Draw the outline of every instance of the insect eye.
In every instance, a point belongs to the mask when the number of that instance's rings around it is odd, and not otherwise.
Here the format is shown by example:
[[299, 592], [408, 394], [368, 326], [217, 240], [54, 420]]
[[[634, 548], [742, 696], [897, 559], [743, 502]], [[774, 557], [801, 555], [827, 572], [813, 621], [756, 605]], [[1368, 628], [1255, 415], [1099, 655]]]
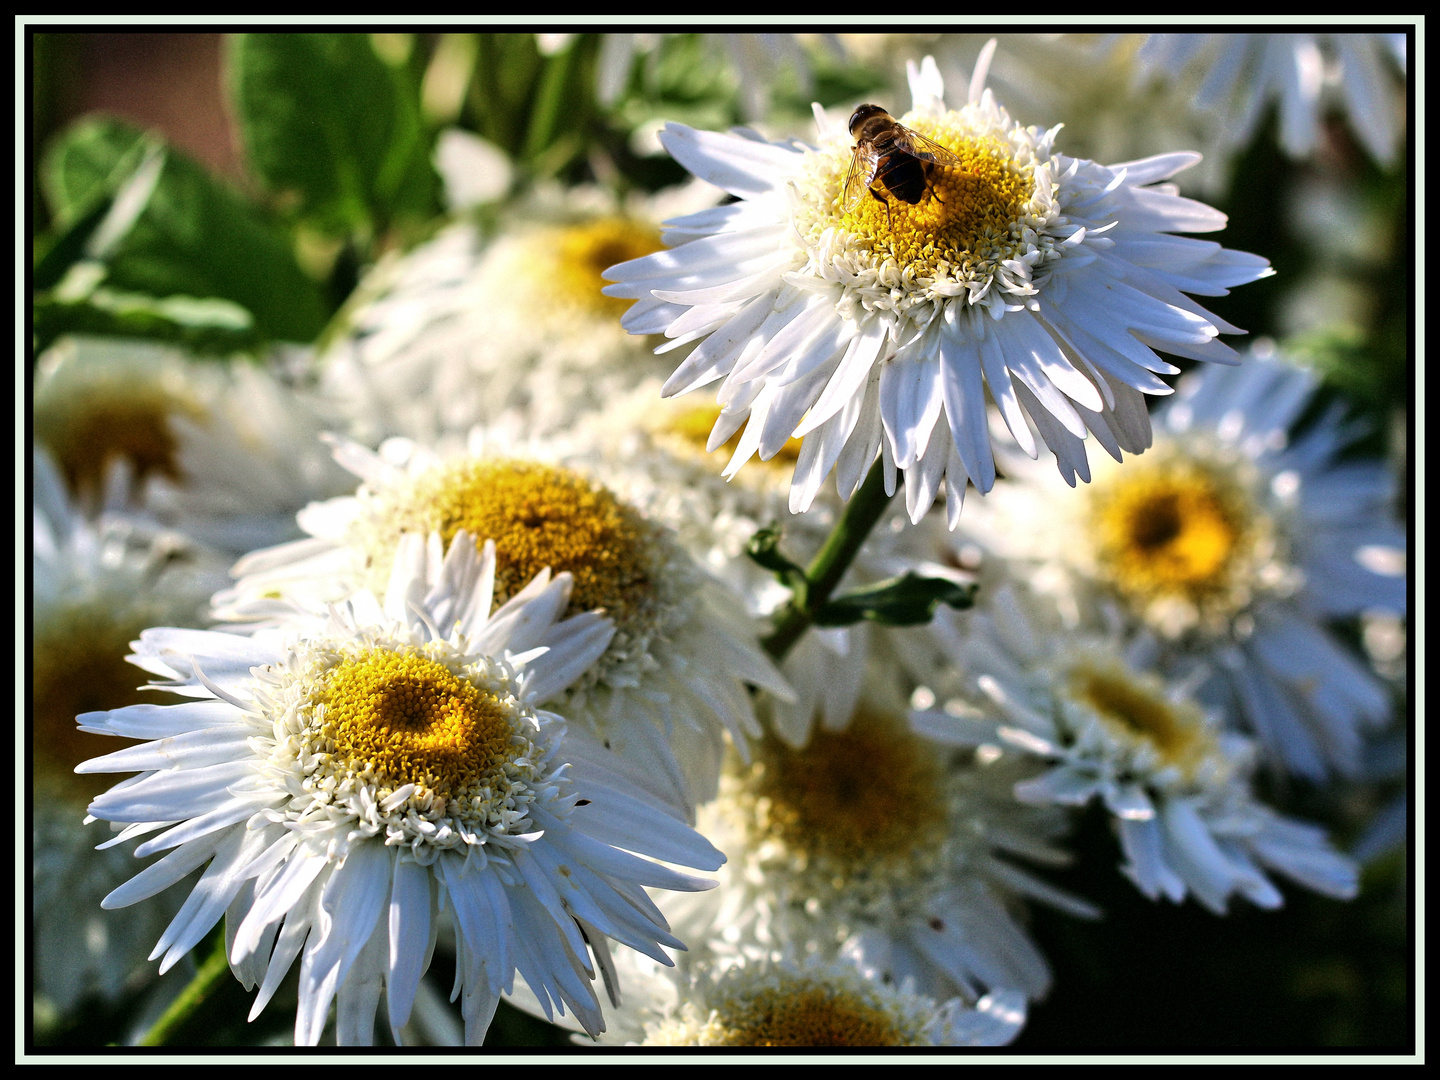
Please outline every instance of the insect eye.
[[867, 103], [857, 107], [850, 119], [848, 127], [851, 134], [855, 134], [858, 127], [873, 116], [881, 114], [886, 111], [876, 105]]

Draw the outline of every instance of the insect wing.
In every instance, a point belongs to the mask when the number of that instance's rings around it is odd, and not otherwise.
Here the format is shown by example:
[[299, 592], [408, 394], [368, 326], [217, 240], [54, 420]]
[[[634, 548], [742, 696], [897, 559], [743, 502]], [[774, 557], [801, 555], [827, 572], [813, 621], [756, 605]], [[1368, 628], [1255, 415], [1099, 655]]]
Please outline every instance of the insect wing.
[[845, 213], [852, 211], [860, 202], [873, 180], [877, 161], [877, 151], [873, 144], [867, 141], [856, 146], [842, 188], [841, 210]]
[[895, 124], [894, 143], [898, 148], [915, 157], [944, 166], [963, 166], [962, 159], [945, 147], [911, 129]]

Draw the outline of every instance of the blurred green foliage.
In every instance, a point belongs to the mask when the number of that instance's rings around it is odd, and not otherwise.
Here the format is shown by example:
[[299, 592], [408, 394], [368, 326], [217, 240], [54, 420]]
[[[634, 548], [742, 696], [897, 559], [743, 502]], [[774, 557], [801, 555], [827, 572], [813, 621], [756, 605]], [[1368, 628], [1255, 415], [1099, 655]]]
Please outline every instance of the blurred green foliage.
[[251, 171], [287, 214], [333, 236], [376, 236], [404, 217], [425, 223], [439, 212], [439, 182], [430, 161], [434, 134], [426, 130], [421, 115], [418, 86], [407, 70], [389, 65], [377, 55], [369, 34], [234, 34], [230, 39], [227, 60], [228, 87]]
[[[316, 335], [327, 317], [316, 284], [301, 271], [290, 243], [256, 208], [192, 160], [152, 136], [118, 120], [96, 117], [81, 120], [62, 135], [41, 161], [40, 180], [55, 223], [62, 231], [52, 249], [93, 259], [104, 267], [105, 289], [160, 298], [182, 296], [231, 300], [249, 313], [258, 339], [308, 341]], [[49, 304], [46, 334], [80, 328], [67, 326], [67, 312], [79, 323], [94, 322], [87, 304]], [[37, 272], [36, 287], [60, 283], [57, 260], [42, 259], [43, 276]], [[79, 232], [68, 227], [96, 222], [82, 243]], [[107, 212], [96, 221], [96, 211], [104, 205]]]

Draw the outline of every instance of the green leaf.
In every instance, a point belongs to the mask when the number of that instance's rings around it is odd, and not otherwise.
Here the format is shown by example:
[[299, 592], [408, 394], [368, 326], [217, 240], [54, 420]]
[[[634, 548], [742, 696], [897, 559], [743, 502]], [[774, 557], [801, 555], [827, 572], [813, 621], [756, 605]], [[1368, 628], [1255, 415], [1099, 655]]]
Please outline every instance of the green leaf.
[[67, 229], [92, 212], [98, 202], [112, 197], [119, 188], [140, 166], [151, 140], [138, 128], [103, 116], [80, 120], [60, 135], [45, 154], [39, 173], [40, 182], [57, 227]]
[[972, 606], [977, 586], [973, 584], [961, 584], [945, 578], [927, 578], [910, 571], [903, 575], [843, 594], [830, 600], [815, 614], [814, 623], [819, 626], [846, 626], [866, 619], [886, 625], [899, 626], [922, 625], [928, 623], [941, 602], [958, 610]]
[[238, 352], [254, 352], [261, 343], [246, 311], [223, 300], [175, 296], [162, 300], [138, 294], [117, 294], [98, 289], [84, 300], [68, 301], [49, 296], [37, 297], [32, 307], [35, 354], [43, 352], [60, 337], [66, 334], [139, 338], [174, 343], [195, 354], [228, 356]]
[[376, 54], [368, 33], [302, 34], [235, 34], [230, 40], [228, 66], [230, 89], [249, 163], [269, 189], [295, 199], [297, 214], [321, 229], [337, 235], [355, 231], [377, 234], [402, 214], [428, 218], [438, 211], [438, 179], [431, 164], [433, 137], [423, 123], [418, 89], [408, 71], [390, 67]]
[[[105, 285], [113, 290], [159, 297], [223, 298], [243, 307], [253, 316], [255, 336], [268, 340], [310, 341], [328, 317], [318, 286], [300, 269], [287, 236], [262, 218], [258, 211], [192, 160], [137, 129], [114, 119], [89, 117], [61, 136], [42, 167], [43, 182], [57, 220], [72, 226], [84, 225], [102, 199], [115, 197], [115, 204], [80, 247], [95, 248], [104, 233], [103, 250], [87, 251], [106, 265]], [[142, 183], [151, 168], [159, 170], [157, 179]]]
[[808, 584], [804, 569], [779, 552], [782, 531], [777, 524], [758, 530], [746, 544], [746, 555], [763, 568], [774, 573], [781, 583], [793, 590], [795, 594], [793, 603], [803, 606], [806, 588]]
[[90, 211], [78, 217], [57, 236], [53, 238], [35, 264], [32, 277], [32, 287], [39, 292], [54, 288], [62, 279], [69, 268], [84, 257], [86, 245], [97, 228], [110, 212], [114, 201], [110, 196], [103, 196], [96, 201]]
[[523, 151], [531, 113], [536, 97], [536, 89], [545, 67], [545, 60], [538, 52], [533, 34], [480, 34], [476, 36], [476, 52], [471, 82], [467, 91], [468, 102], [466, 112], [477, 132], [517, 159]]

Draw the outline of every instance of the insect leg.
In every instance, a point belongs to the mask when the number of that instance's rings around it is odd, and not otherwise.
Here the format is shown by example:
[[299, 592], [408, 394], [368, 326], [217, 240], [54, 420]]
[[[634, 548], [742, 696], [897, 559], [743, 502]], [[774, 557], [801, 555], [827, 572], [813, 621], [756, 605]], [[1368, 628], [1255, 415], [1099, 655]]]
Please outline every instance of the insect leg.
[[894, 234], [893, 225], [892, 209], [890, 202], [886, 197], [882, 195], [872, 186], [868, 189], [871, 195], [885, 206], [887, 213], [887, 225], [892, 235]]

